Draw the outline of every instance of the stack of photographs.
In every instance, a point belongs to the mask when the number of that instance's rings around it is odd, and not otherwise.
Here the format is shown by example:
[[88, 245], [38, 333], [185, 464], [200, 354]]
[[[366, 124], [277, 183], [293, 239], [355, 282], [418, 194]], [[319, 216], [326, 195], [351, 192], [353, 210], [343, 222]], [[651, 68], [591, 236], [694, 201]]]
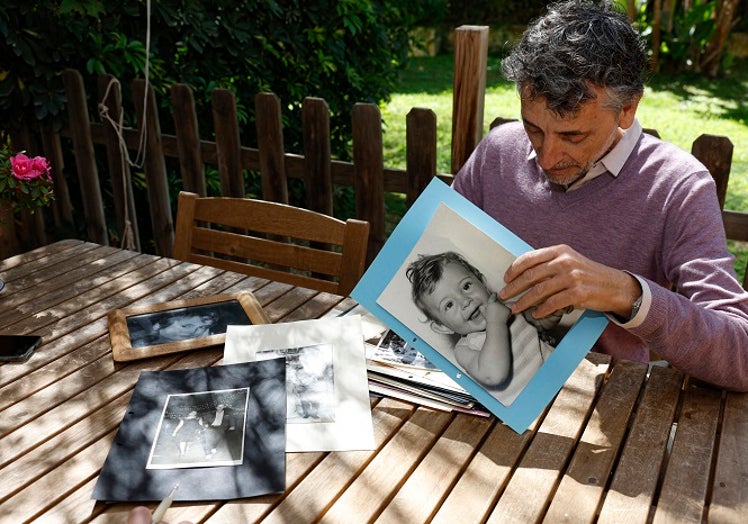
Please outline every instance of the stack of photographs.
[[390, 397], [411, 402], [438, 410], [462, 412], [482, 416], [490, 416], [489, 412], [466, 391], [439, 369], [392, 330], [387, 329], [377, 340], [366, 341], [367, 370], [370, 394]]
[[410, 345], [394, 331], [390, 329], [358, 302], [339, 316], [360, 315], [364, 341], [369, 392], [371, 396], [394, 398], [438, 410], [462, 412], [482, 416], [489, 416], [490, 412], [462, 387]]

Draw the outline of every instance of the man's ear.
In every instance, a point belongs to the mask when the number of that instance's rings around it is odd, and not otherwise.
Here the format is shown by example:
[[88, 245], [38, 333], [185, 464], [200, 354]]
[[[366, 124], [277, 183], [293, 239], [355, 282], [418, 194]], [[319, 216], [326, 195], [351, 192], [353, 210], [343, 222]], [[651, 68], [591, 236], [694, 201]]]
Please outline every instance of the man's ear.
[[633, 124], [638, 105], [642, 97], [641, 93], [640, 94], [634, 95], [628, 103], [624, 105], [619, 115], [619, 126], [623, 129], [627, 129]]
[[433, 331], [439, 334], [446, 335], [451, 335], [455, 333], [455, 332], [442, 324], [433, 320], [430, 322], [430, 326]]

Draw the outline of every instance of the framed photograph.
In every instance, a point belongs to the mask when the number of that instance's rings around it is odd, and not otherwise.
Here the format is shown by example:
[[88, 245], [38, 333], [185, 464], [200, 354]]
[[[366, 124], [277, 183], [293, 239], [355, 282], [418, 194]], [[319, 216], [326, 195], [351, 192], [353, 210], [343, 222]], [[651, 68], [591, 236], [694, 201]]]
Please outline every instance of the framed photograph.
[[226, 331], [229, 325], [249, 325], [270, 323], [268, 318], [253, 294], [247, 291], [238, 293], [172, 301], [159, 304], [137, 306], [111, 311], [108, 316], [110, 337], [114, 361], [129, 361], [224, 344]]
[[601, 334], [608, 321], [602, 313], [591, 311], [562, 311], [538, 321], [529, 314], [512, 315], [507, 304], [498, 300], [496, 294], [503, 286], [502, 275], [517, 256], [533, 248], [441, 181], [434, 179], [402, 219], [350, 295], [402, 338], [409, 346], [439, 368], [515, 431], [523, 432], [550, 402]]

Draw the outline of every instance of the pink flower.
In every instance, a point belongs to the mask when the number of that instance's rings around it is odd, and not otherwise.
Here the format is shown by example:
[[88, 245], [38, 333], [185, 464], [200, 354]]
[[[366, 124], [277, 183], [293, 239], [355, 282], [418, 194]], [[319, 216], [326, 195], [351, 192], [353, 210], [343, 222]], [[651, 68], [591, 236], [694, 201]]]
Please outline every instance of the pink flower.
[[49, 177], [51, 167], [46, 158], [39, 156], [31, 158], [22, 153], [10, 158], [13, 171], [13, 175], [16, 179], [23, 180], [32, 180], [44, 176]]

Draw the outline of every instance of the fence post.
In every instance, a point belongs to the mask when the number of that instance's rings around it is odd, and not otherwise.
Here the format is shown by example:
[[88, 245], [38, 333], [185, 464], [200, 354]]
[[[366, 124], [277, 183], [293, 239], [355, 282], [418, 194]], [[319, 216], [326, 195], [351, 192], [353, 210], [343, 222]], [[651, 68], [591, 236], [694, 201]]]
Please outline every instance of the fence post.
[[170, 257], [173, 249], [174, 231], [165, 161], [163, 152], [160, 122], [158, 117], [156, 101], [152, 88], [141, 79], [135, 79], [132, 84], [139, 126], [145, 131], [145, 170], [152, 227], [157, 254]]
[[79, 179], [88, 240], [104, 245], [108, 245], [108, 237], [97, 169], [86, 100], [82, 77], [77, 70], [67, 69], [63, 72], [63, 78], [68, 104], [69, 123], [72, 135], [74, 151]]
[[185, 84], [175, 84], [171, 86], [170, 94], [172, 102], [176, 139], [183, 185], [184, 190], [195, 193], [202, 197], [206, 197], [207, 193], [198, 124], [193, 93], [191, 88]]
[[459, 26], [455, 31], [455, 47], [452, 130], [452, 150], [451, 169], [453, 174], [457, 173], [482, 137], [488, 44], [488, 26]]
[[288, 188], [286, 172], [280, 103], [279, 97], [272, 93], [258, 93], [255, 97], [255, 103], [256, 125], [258, 141], [258, 152], [262, 184], [262, 199], [288, 204]]
[[333, 216], [333, 190], [331, 174], [331, 157], [330, 134], [329, 107], [325, 100], [320, 98], [307, 97], [302, 102], [302, 118], [305, 174], [307, 205], [310, 209]]
[[724, 208], [725, 201], [733, 153], [733, 145], [728, 137], [706, 134], [702, 134], [692, 144], [692, 154], [706, 166], [714, 179], [717, 186], [717, 192], [720, 208]]
[[245, 189], [243, 169], [241, 161], [241, 146], [239, 134], [236, 104], [236, 100], [233, 92], [227, 89], [216, 89], [211, 92], [212, 108], [216, 139], [217, 158], [220, 175], [222, 196], [241, 198], [245, 198]]
[[[103, 106], [100, 111], [105, 107], [107, 119], [102, 115], [106, 144], [107, 156], [116, 216], [117, 226], [124, 246], [139, 251], [141, 250], [137, 224], [137, 218], [132, 191], [130, 165], [127, 156], [127, 150], [123, 151], [119, 136], [122, 111], [121, 85], [113, 75], [101, 75], [98, 79], [98, 85], [99, 97]], [[112, 121], [117, 127], [113, 126]]]
[[50, 161], [52, 168], [52, 175], [55, 196], [51, 206], [53, 212], [54, 222], [56, 227], [61, 226], [62, 222], [69, 224], [73, 224], [73, 213], [67, 181], [64, 175], [64, 160], [61, 142], [59, 133], [46, 129], [42, 129], [41, 134], [45, 156]]
[[436, 176], [437, 130], [436, 115], [432, 109], [412, 108], [406, 118], [406, 156], [408, 180], [408, 190], [405, 206], [410, 207], [415, 201], [426, 186]]
[[356, 211], [357, 217], [370, 222], [370, 233], [367, 254], [367, 264], [371, 262], [383, 245], [385, 240], [384, 185], [383, 176], [384, 172], [383, 161], [381, 114], [378, 106], [370, 103], [355, 103], [352, 110], [352, 127], [354, 170], [355, 178], [354, 183], [356, 198]]

